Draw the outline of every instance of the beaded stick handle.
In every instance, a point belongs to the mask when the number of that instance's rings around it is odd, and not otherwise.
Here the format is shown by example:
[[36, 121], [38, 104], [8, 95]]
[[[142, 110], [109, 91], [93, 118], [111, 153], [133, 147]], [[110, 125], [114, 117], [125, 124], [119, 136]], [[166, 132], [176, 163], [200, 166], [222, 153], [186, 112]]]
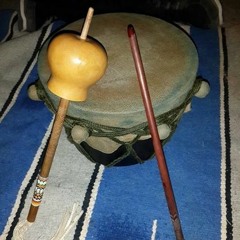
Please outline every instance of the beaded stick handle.
[[155, 119], [152, 105], [148, 88], [144, 69], [142, 61], [139, 47], [134, 27], [130, 24], [128, 27], [128, 35], [130, 43], [132, 53], [134, 60], [136, 70], [141, 92], [146, 114], [150, 131], [157, 160], [160, 174], [167, 202], [175, 233], [176, 239], [178, 240], [182, 240], [184, 239], [181, 226], [179, 217], [176, 203], [170, 178], [160, 139]]
[[[68, 108], [70, 100], [66, 99], [60, 97], [59, 105], [56, 113], [49, 142], [40, 173], [39, 173], [31, 204], [27, 218], [27, 221], [31, 223], [35, 221], [39, 207], [41, 203], [44, 192], [45, 186], [46, 188], [47, 181], [51, 168], [56, 150], [60, 136], [63, 126], [64, 121]], [[92, 19], [93, 13], [93, 8], [89, 8], [80, 38], [81, 40], [86, 40], [90, 24]]]

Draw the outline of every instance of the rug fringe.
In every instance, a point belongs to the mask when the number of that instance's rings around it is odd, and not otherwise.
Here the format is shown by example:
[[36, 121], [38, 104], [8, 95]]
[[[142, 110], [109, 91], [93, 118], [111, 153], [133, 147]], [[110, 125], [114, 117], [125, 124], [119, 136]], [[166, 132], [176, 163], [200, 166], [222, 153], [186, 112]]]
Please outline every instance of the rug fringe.
[[[53, 237], [52, 236], [51, 240], [64, 240], [64, 237], [68, 234], [71, 229], [76, 223], [83, 213], [83, 212], [78, 204], [76, 203], [74, 203], [72, 209], [67, 209], [63, 217], [59, 227], [57, 231]], [[22, 221], [20, 221], [15, 228], [13, 234], [13, 240], [24, 240], [24, 235], [26, 231], [30, 228], [33, 223], [31, 223], [26, 220]]]
[[64, 237], [68, 234], [71, 229], [76, 223], [83, 213], [82, 209], [79, 214], [79, 210], [80, 208], [79, 205], [76, 203], [74, 203], [74, 204], [71, 211], [69, 211], [69, 208], [66, 212], [56, 233], [51, 239], [52, 240], [64, 240]]
[[26, 220], [19, 222], [15, 228], [13, 232], [13, 240], [23, 240], [24, 238], [23, 239], [24, 234], [29, 228], [33, 223], [31, 223]]

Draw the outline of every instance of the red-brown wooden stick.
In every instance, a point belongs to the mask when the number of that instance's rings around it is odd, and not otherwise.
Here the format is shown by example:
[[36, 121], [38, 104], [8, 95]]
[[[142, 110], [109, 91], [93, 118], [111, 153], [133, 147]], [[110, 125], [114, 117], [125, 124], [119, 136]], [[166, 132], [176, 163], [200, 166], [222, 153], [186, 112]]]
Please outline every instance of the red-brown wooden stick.
[[60, 101], [57, 112], [55, 116], [55, 117], [49, 142], [45, 156], [40, 173], [38, 177], [36, 187], [33, 196], [32, 203], [29, 210], [28, 216], [27, 218], [28, 222], [34, 222], [43, 196], [44, 190], [46, 186], [47, 181], [54, 157], [62, 129], [69, 103], [69, 100], [61, 99], [60, 100]]
[[145, 73], [141, 57], [139, 46], [137, 40], [136, 34], [133, 26], [129, 24], [128, 29], [128, 34], [130, 42], [133, 57], [140, 87], [143, 101], [150, 131], [157, 160], [161, 178], [167, 202], [175, 233], [176, 239], [180, 240], [184, 239], [179, 217], [179, 216], [175, 199], [171, 182], [166, 162], [163, 151], [162, 146], [157, 128], [156, 121], [154, 115], [153, 109], [147, 84]]

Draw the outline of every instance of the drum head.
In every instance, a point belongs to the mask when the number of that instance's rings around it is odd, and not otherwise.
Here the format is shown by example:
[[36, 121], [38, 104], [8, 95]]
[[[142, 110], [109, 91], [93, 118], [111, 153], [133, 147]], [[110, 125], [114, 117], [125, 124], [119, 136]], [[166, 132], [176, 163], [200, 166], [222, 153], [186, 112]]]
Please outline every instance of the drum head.
[[[180, 105], [184, 100], [188, 92], [192, 87], [196, 78], [198, 63], [198, 57], [196, 49], [192, 41], [186, 33], [174, 26], [166, 22], [156, 18], [144, 15], [124, 13], [112, 13], [94, 16], [89, 31], [89, 35], [98, 40], [106, 49], [108, 56], [108, 67], [106, 73], [103, 78], [90, 88], [87, 100], [84, 102], [71, 102], [68, 112], [68, 115], [75, 118], [85, 119], [92, 122], [108, 126], [128, 128], [146, 121], [145, 113], [141, 96], [127, 32], [127, 27], [130, 23], [134, 26], [137, 36], [147, 79], [155, 115], [160, 115]], [[48, 66], [48, 62], [46, 53], [49, 41], [45, 43], [40, 53], [38, 65], [40, 79], [46, 91], [51, 98], [53, 103], [57, 106], [58, 98], [49, 92], [46, 84], [51, 74]], [[79, 20], [67, 26], [64, 30], [72, 30], [80, 32], [83, 24], [83, 20]]]

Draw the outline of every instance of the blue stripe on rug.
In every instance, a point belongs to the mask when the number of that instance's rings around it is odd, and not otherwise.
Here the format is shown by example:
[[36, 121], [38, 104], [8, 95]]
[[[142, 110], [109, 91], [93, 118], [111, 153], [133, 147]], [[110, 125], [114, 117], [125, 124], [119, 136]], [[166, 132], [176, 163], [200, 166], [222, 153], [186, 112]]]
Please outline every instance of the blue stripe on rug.
[[[166, 157], [177, 203], [185, 239], [198, 240], [207, 239], [216, 240], [221, 239], [220, 234], [221, 226], [220, 222], [221, 218], [220, 183], [221, 168], [220, 117], [219, 55], [218, 30], [201, 30], [193, 27], [190, 34], [198, 47], [200, 63], [198, 74], [209, 80], [211, 87], [211, 93], [204, 99], [193, 99], [191, 112], [184, 114], [176, 131], [170, 142], [164, 148]], [[141, 165], [107, 168], [104, 172], [89, 226], [86, 239], [107, 240], [113, 239], [118, 240], [142, 240], [151, 239], [153, 222], [157, 219], [157, 226], [155, 239], [175, 239], [172, 224], [169, 215], [156, 161], [154, 159]]]

